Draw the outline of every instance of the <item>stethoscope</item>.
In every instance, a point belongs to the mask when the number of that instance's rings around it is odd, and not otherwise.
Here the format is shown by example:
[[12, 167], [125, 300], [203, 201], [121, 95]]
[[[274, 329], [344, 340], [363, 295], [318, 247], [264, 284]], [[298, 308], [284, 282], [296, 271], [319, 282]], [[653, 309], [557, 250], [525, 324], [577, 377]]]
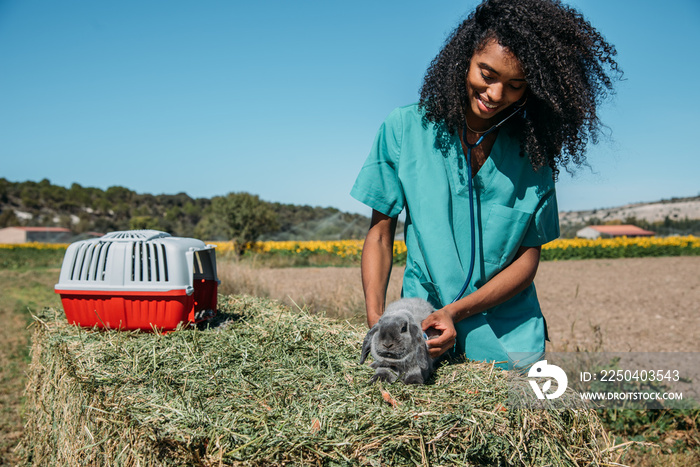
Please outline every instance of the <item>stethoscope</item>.
[[467, 147], [466, 157], [467, 161], [467, 172], [470, 213], [471, 241], [470, 259], [470, 263], [466, 279], [463, 286], [460, 291], [450, 303], [460, 300], [468, 287], [472, 277], [474, 268], [476, 251], [474, 208], [474, 198], [472, 180], [471, 151], [482, 143], [486, 136], [497, 130], [500, 127], [508, 120], [522, 110], [525, 103], [522, 103], [507, 117], [481, 135], [475, 143], [471, 144], [467, 141], [466, 126], [463, 128], [462, 135], [463, 144]]

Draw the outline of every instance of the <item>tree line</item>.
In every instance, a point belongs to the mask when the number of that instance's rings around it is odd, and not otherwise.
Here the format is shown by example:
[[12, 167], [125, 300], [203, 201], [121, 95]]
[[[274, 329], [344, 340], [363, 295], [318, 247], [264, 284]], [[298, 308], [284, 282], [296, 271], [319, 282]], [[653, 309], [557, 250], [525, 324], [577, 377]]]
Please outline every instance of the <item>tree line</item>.
[[68, 228], [77, 234], [92, 232], [104, 233], [117, 230], [148, 229], [162, 230], [177, 236], [199, 238], [212, 241], [233, 240], [241, 244], [259, 240], [330, 240], [363, 238], [369, 225], [369, 219], [363, 215], [343, 212], [333, 207], [316, 207], [267, 202], [250, 193], [241, 192], [210, 198], [193, 198], [185, 193], [170, 195], [139, 194], [127, 188], [115, 186], [103, 190], [74, 183], [68, 188], [53, 184], [46, 179], [40, 181], [12, 182], [0, 177], [0, 228], [12, 226], [47, 226]]

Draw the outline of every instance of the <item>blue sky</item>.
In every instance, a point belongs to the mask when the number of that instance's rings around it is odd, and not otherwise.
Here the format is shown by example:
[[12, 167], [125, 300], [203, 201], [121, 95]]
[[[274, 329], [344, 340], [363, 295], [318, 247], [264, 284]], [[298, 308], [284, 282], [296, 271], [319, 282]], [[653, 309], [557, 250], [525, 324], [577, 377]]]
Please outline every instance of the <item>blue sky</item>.
[[[332, 207], [369, 215], [369, 210], [348, 195], [381, 122], [393, 108], [417, 101], [424, 72], [451, 30], [479, 2], [446, 0], [266, 1], [202, 0], [0, 0], [0, 176], [15, 182], [46, 179], [68, 188], [73, 182], [93, 187], [125, 186], [140, 193], [169, 194], [184, 192], [193, 197], [210, 197], [243, 190], [269, 201]], [[588, 150], [592, 170], [582, 169], [575, 178], [563, 172], [557, 185], [560, 210], [580, 210], [700, 194], [700, 152], [692, 140], [700, 123], [700, 3], [696, 0], [638, 1], [580, 0], [567, 2], [581, 11], [616, 47], [626, 79], [617, 85], [617, 94], [602, 107], [601, 115], [612, 136]]]

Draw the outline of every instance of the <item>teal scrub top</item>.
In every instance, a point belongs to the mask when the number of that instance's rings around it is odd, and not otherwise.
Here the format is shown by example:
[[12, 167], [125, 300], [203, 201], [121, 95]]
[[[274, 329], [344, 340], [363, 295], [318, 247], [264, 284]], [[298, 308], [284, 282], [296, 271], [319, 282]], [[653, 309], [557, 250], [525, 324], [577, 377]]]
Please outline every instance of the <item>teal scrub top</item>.
[[[394, 218], [406, 209], [405, 232], [407, 258], [401, 296], [425, 298], [438, 309], [452, 302], [464, 284], [471, 257], [471, 226], [466, 160], [458, 135], [446, 133], [441, 126], [423, 119], [423, 114], [417, 103], [394, 110], [380, 127], [371, 151], [352, 188], [351, 195], [371, 208]], [[476, 249], [474, 271], [465, 295], [477, 290], [512, 262], [519, 248], [539, 246], [559, 237], [558, 209], [551, 169], [545, 167], [535, 171], [527, 157], [521, 157], [519, 142], [508, 134], [508, 126], [499, 130], [489, 157], [473, 178]], [[500, 366], [513, 366], [513, 355], [517, 354], [520, 361], [528, 360], [537, 361], [544, 351], [546, 328], [533, 283], [517, 296], [489, 310], [456, 323], [457, 337], [456, 351], [473, 360], [503, 362]]]

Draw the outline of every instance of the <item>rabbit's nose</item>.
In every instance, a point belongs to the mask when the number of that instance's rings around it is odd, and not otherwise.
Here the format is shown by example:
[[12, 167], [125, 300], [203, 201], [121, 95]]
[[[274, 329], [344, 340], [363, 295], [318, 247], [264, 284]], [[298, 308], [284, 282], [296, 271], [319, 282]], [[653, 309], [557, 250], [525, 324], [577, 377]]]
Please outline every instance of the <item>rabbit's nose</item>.
[[386, 349], [390, 349], [395, 345], [392, 343], [383, 343], [383, 347]]

